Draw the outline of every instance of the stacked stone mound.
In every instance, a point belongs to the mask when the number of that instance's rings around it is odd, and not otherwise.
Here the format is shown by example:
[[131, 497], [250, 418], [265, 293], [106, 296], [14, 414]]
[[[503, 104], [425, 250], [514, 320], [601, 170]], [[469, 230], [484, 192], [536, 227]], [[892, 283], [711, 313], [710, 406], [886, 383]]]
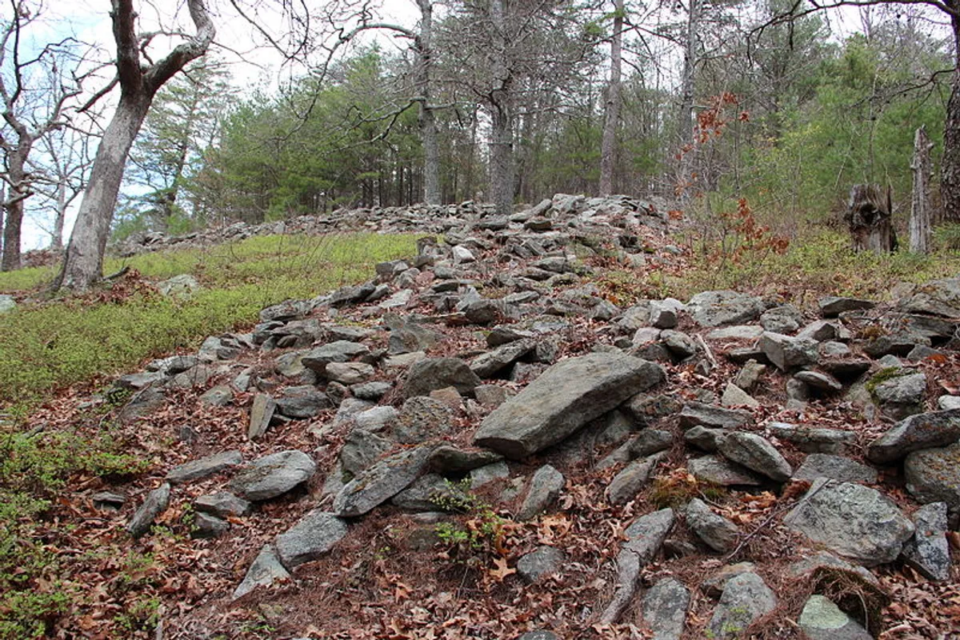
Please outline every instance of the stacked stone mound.
[[[665, 230], [665, 221], [627, 199], [591, 200], [560, 196], [505, 220], [482, 212], [447, 228], [442, 241], [421, 241], [418, 257], [378, 265], [375, 279], [306, 301], [290, 301], [263, 310], [252, 333], [209, 337], [197, 355], [168, 357], [116, 382], [136, 392], [123, 412], [128, 420], [160, 407], [171, 388], [200, 387], [205, 403], [225, 405], [252, 394], [246, 435], [256, 442], [278, 424], [301, 424], [321, 441], [339, 445], [334, 464], [319, 469], [312, 451], [284, 450], [245, 460], [240, 451], [225, 451], [176, 467], [133, 515], [128, 530], [139, 537], [177, 495], [177, 486], [203, 478], [224, 477], [221, 490], [194, 501], [198, 535], [229, 535], [236, 518], [313, 480], [312, 510], [262, 547], [232, 597], [237, 598], [290, 577], [297, 567], [331, 552], [358, 521], [377, 509], [424, 514], [435, 520], [468, 489], [505, 478], [502, 505], [515, 504], [518, 521], [559, 510], [567, 473], [574, 465], [611, 480], [595, 501], [627, 506], [656, 478], [668, 474], [667, 455], [680, 453], [690, 475], [705, 486], [780, 493], [786, 486], [801, 487], [802, 497], [769, 526], [788, 528], [806, 542], [807, 556], [787, 569], [798, 579], [831, 567], [878, 585], [871, 568], [902, 560], [932, 581], [952, 578], [947, 532], [960, 510], [960, 396], [935, 394], [931, 371], [957, 347], [955, 318], [960, 318], [960, 278], [906, 290], [896, 304], [826, 297], [814, 319], [794, 307], [731, 291], [705, 291], [688, 300], [647, 300], [622, 309], [590, 281], [589, 256], [605, 249], [634, 264], [675, 259], [672, 247], [642, 255], [642, 233]], [[751, 563], [723, 564], [701, 585], [666, 578], [640, 593], [644, 568], [664, 552], [710, 554], [732, 561], [752, 531], [695, 497], [682, 505], [640, 514], [627, 525], [616, 560], [617, 588], [608, 601], [595, 603], [593, 623], [614, 624], [633, 601], [656, 639], [679, 638], [686, 627], [692, 589], [718, 599], [707, 628], [711, 638], [732, 638], [777, 606], [777, 595]], [[796, 624], [810, 637], [871, 638], [878, 634], [819, 593], [810, 598]], [[529, 583], [564, 570], [566, 550], [545, 545], [517, 561], [518, 572]], [[822, 427], [805, 421], [811, 402], [848, 412], [855, 428]], [[878, 481], [878, 469], [902, 476], [913, 503], [895, 502]], [[464, 352], [450, 343], [479, 331], [485, 347]], [[521, 476], [525, 463], [547, 452], [560, 461]], [[270, 368], [242, 364], [249, 353], [269, 358]]]

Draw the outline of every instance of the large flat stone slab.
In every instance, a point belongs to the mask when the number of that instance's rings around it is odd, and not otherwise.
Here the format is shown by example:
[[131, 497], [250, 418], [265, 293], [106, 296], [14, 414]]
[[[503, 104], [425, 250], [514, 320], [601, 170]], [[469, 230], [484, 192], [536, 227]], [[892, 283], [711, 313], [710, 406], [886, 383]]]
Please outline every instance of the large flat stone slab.
[[230, 484], [231, 491], [243, 499], [254, 501], [266, 500], [279, 496], [311, 478], [316, 471], [316, 464], [310, 456], [300, 450], [287, 450], [259, 458], [246, 467], [233, 478]]
[[960, 408], [942, 411], [930, 412], [911, 416], [903, 420], [869, 446], [866, 455], [870, 461], [879, 464], [889, 464], [901, 459], [912, 452], [930, 448], [947, 446], [960, 440]]
[[503, 404], [486, 417], [474, 437], [474, 443], [498, 452], [511, 459], [520, 459], [560, 442], [574, 433], [590, 421], [611, 410], [635, 394], [661, 383], [665, 378], [664, 370], [657, 364], [623, 354], [596, 353], [566, 360], [552, 366], [520, 393]]
[[290, 529], [276, 538], [275, 545], [280, 560], [287, 569], [291, 569], [304, 563], [317, 559], [332, 549], [347, 533], [347, 524], [332, 513], [315, 510], [307, 514]]
[[424, 446], [402, 451], [378, 462], [361, 473], [341, 489], [334, 500], [333, 511], [337, 517], [356, 517], [364, 514], [391, 498], [406, 488], [416, 480], [428, 461], [433, 448]]

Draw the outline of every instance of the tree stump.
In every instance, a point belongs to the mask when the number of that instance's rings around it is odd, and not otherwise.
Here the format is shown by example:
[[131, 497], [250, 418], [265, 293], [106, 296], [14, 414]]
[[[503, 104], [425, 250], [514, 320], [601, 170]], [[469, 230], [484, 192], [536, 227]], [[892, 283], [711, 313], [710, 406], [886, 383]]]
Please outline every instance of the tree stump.
[[885, 193], [878, 185], [869, 184], [865, 185], [855, 185], [851, 188], [848, 209], [844, 215], [851, 237], [853, 251], [871, 250], [877, 253], [885, 253], [895, 251], [898, 245], [895, 229], [892, 224], [892, 190], [888, 187]]

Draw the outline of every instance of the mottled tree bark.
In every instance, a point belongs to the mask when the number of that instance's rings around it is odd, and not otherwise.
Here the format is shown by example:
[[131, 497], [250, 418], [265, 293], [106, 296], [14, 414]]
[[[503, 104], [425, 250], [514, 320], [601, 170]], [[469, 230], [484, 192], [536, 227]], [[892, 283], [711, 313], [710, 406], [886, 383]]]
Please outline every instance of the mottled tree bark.
[[418, 120], [424, 152], [423, 179], [423, 201], [428, 204], [441, 204], [440, 169], [440, 159], [437, 126], [434, 107], [431, 103], [432, 95], [430, 80], [432, 60], [433, 8], [432, 0], [416, 0], [421, 12], [421, 23], [417, 45], [417, 71], [416, 80], [419, 102], [419, 115]]
[[930, 152], [932, 146], [924, 128], [922, 126], [916, 130], [914, 156], [911, 168], [914, 174], [911, 203], [911, 214], [909, 226], [910, 234], [910, 252], [927, 254], [930, 249], [931, 225], [931, 213], [929, 205], [929, 180], [931, 175]]
[[[956, 58], [951, 87], [951, 92], [947, 106], [944, 134], [944, 146], [940, 172], [941, 184], [940, 188], [942, 209], [941, 218], [946, 221], [960, 222], [960, 16], [953, 14], [950, 18], [954, 37]], [[952, 11], [960, 12], [960, 0], [944, 0], [944, 5]]]
[[606, 92], [604, 125], [601, 146], [601, 161], [599, 191], [602, 196], [612, 195], [613, 191], [613, 175], [615, 163], [615, 154], [622, 99], [621, 91], [623, 26], [624, 20], [624, 0], [615, 0], [615, 12], [611, 48], [611, 61], [610, 80]]

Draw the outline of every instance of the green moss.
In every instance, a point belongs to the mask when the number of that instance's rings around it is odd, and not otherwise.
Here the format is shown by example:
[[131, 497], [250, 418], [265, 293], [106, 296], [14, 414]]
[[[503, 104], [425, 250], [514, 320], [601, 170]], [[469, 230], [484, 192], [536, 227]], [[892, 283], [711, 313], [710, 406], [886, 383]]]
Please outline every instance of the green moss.
[[895, 379], [912, 373], [911, 370], [898, 367], [889, 367], [880, 370], [866, 382], [865, 387], [868, 392], [873, 396], [877, 387], [887, 381]]

